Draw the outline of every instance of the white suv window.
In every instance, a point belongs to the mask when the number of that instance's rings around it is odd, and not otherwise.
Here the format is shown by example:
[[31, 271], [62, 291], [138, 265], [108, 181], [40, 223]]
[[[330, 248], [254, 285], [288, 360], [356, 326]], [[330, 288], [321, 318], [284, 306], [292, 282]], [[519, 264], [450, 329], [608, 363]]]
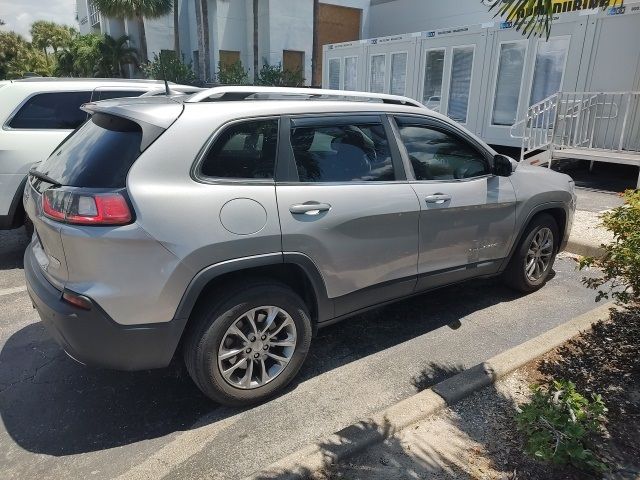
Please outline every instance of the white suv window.
[[9, 122], [9, 127], [16, 129], [63, 129], [68, 130], [75, 129], [86, 120], [87, 114], [80, 109], [81, 105], [90, 101], [91, 91], [81, 91], [79, 92], [53, 92], [36, 94], [27, 100]]

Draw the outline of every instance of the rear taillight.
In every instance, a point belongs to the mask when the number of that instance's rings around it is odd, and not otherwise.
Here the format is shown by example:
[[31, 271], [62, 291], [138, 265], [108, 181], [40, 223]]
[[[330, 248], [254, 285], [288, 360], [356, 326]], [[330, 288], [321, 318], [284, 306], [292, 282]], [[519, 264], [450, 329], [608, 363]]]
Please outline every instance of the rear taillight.
[[131, 211], [125, 196], [120, 192], [88, 192], [76, 190], [68, 190], [56, 188], [46, 190], [42, 196], [42, 208], [45, 215], [51, 219], [71, 224], [86, 225], [122, 225], [130, 223], [132, 219]]

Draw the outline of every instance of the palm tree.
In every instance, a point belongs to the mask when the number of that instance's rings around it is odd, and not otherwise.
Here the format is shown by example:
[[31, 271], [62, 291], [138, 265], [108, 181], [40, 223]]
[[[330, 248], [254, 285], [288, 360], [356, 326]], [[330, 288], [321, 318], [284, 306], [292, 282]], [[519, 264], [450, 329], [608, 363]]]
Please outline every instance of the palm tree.
[[43, 52], [48, 65], [49, 61], [47, 49], [52, 46], [52, 39], [56, 34], [55, 30], [59, 27], [53, 22], [41, 20], [31, 23], [30, 32], [32, 39], [32, 45]]
[[96, 75], [106, 77], [117, 77], [124, 78], [125, 74], [124, 70], [124, 66], [128, 64], [137, 64], [138, 62], [136, 49], [129, 46], [129, 36], [123, 35], [115, 39], [105, 33], [98, 46], [98, 50], [100, 54], [100, 60], [96, 68]]
[[148, 61], [148, 55], [144, 22], [144, 17], [151, 18], [157, 18], [171, 13], [173, 6], [173, 0], [91, 0], [95, 7], [103, 14], [107, 16], [119, 18], [132, 18], [137, 19], [139, 25], [140, 37], [140, 51], [143, 63]]
[[318, 61], [320, 57], [320, 48], [318, 37], [318, 27], [319, 5], [319, 0], [313, 0], [313, 14], [312, 47], [312, 85], [317, 85], [321, 83], [321, 79], [319, 77], [320, 65], [318, 65]]
[[208, 9], [207, 0], [195, 0], [196, 19], [198, 35], [199, 69], [200, 78], [206, 81], [210, 74], [209, 28], [208, 15]]
[[[523, 35], [531, 36], [534, 35], [544, 36], [548, 39], [550, 35], [554, 12], [554, 3], [558, 4], [552, 0], [480, 0], [484, 5], [489, 7], [490, 11], [495, 9], [495, 17], [501, 17], [507, 22], [512, 22], [512, 27], [517, 31], [521, 31]], [[603, 9], [614, 6], [618, 4], [622, 5], [625, 0], [597, 0], [597, 4]], [[588, 3], [584, 0], [584, 4]]]
[[174, 49], [178, 58], [182, 57], [180, 50], [179, 26], [179, 17], [178, 0], [173, 0], [173, 16], [174, 38]]
[[258, 0], [253, 0], [253, 56], [254, 84], [256, 84], [258, 79], [259, 69], [259, 21]]

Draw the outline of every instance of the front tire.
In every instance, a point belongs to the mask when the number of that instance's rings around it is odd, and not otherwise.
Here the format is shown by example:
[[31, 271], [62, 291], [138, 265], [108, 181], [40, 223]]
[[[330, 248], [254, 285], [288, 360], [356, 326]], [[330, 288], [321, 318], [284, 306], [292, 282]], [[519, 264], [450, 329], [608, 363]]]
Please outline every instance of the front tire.
[[312, 337], [312, 325], [307, 308], [301, 298], [287, 286], [277, 283], [261, 283], [248, 286], [238, 286], [238, 292], [229, 294], [224, 300], [212, 301], [199, 308], [184, 344], [184, 360], [191, 377], [203, 393], [216, 402], [226, 405], [238, 407], [259, 403], [277, 394], [296, 376], [306, 357]]
[[555, 219], [549, 214], [540, 214], [533, 219], [527, 227], [518, 246], [515, 251], [504, 273], [503, 278], [507, 286], [524, 293], [529, 293], [540, 289], [546, 282], [553, 267], [559, 242], [559, 231]]

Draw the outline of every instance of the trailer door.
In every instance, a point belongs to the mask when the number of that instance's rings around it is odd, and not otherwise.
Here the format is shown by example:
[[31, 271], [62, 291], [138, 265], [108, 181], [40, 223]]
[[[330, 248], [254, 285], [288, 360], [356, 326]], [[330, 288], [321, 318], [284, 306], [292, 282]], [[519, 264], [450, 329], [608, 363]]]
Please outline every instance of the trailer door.
[[[462, 29], [449, 29], [424, 33], [420, 45], [420, 57], [418, 81], [418, 97], [427, 107], [444, 114], [479, 134], [479, 111], [482, 104], [482, 80], [484, 73], [486, 38], [486, 31], [479, 28], [465, 27]], [[464, 30], [459, 33], [454, 30]]]
[[412, 97], [415, 98], [414, 83], [414, 73], [416, 44], [415, 37], [409, 36], [388, 37], [370, 40], [367, 55], [366, 82], [367, 91], [375, 93], [382, 93]]

